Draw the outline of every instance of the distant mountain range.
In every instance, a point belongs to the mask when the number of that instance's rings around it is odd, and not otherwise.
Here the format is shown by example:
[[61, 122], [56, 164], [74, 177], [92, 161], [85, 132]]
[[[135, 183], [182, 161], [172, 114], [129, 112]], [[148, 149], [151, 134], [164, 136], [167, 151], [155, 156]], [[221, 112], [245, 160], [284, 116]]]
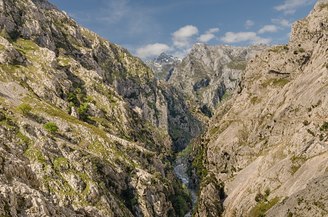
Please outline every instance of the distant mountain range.
[[220, 45], [216, 46], [213, 46], [197, 43], [193, 47], [189, 53], [181, 61], [179, 58], [163, 53], [153, 60], [146, 62], [154, 72], [155, 76], [160, 80], [164, 80], [181, 92], [184, 93], [187, 98], [191, 99], [198, 104], [200, 111], [209, 117], [212, 116], [216, 106], [236, 88], [241, 79], [242, 73], [246, 67], [247, 61], [268, 47], [264, 46], [238, 47]]

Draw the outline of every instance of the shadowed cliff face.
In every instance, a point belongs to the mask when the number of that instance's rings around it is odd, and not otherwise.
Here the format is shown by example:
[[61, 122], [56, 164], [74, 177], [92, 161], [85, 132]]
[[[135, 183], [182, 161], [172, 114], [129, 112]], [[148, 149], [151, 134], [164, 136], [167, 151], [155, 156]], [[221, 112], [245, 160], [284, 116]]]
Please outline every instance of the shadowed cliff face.
[[[319, 1], [308, 17], [294, 24], [289, 45], [271, 47], [249, 61], [241, 83], [241, 90], [219, 108], [211, 122], [208, 130], [198, 147], [202, 150], [202, 160], [205, 170], [200, 192], [196, 216], [263, 216], [327, 216], [327, 185], [325, 181], [327, 174], [328, 147], [327, 142], [327, 91], [328, 21], [328, 1]], [[219, 194], [223, 189], [226, 194]]]
[[174, 175], [171, 163], [173, 150], [180, 145], [184, 147], [192, 137], [197, 135], [201, 130], [200, 122], [192, 115], [179, 95], [165, 85], [155, 80], [152, 72], [141, 60], [132, 56], [124, 49], [101, 38], [88, 30], [81, 27], [73, 20], [46, 1], [16, 0], [0, 1], [0, 133], [1, 137], [0, 146], [0, 216], [182, 216], [190, 210], [191, 202], [188, 193], [183, 189]]

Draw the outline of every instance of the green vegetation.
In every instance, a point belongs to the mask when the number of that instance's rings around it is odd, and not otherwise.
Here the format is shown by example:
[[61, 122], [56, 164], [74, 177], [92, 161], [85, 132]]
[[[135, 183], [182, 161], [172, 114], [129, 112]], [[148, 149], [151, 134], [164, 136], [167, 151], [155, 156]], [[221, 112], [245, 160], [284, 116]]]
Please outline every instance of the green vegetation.
[[188, 145], [185, 149], [178, 153], [179, 156], [182, 157], [187, 157], [192, 153], [193, 149], [193, 147], [191, 143], [190, 145]]
[[231, 69], [240, 70], [245, 70], [247, 65], [246, 61], [231, 61], [231, 62], [227, 64], [227, 67]]
[[57, 118], [61, 118], [61, 119], [77, 125], [81, 125], [88, 128], [89, 129], [94, 133], [102, 138], [106, 140], [108, 140], [108, 137], [107, 137], [105, 132], [99, 128], [89, 124], [81, 121], [78, 119], [74, 117], [55, 107], [46, 105], [48, 106], [43, 106], [38, 109], [45, 112], [49, 115]]
[[26, 136], [19, 131], [18, 132], [16, 135], [16, 137], [20, 139], [21, 140], [21, 144], [29, 145], [31, 142], [31, 140]]
[[46, 160], [43, 153], [36, 147], [32, 145], [30, 145], [26, 151], [25, 150], [24, 156], [31, 160], [32, 161], [38, 162], [42, 164], [43, 165], [47, 165]]
[[66, 67], [64, 66], [69, 66], [71, 62], [71, 59], [69, 57], [60, 55], [57, 59], [58, 64], [61, 66]]
[[289, 84], [289, 79], [285, 78], [273, 78], [269, 79], [262, 83], [262, 87], [266, 88], [266, 87], [270, 86], [277, 87], [282, 87], [286, 85], [288, 82]]
[[258, 202], [256, 206], [252, 208], [249, 214], [250, 217], [264, 217], [266, 212], [279, 202], [279, 198], [277, 197], [276, 197], [269, 201], [265, 198], [259, 201]]
[[92, 151], [93, 152], [98, 154], [103, 155], [105, 156], [107, 152], [107, 151], [103, 144], [98, 141], [96, 141], [94, 142], [88, 146], [88, 150]]
[[231, 98], [232, 94], [229, 92], [225, 92], [221, 99], [221, 101], [225, 101]]
[[173, 204], [174, 208], [177, 212], [177, 215], [182, 217], [183, 216], [189, 211], [189, 207], [187, 202], [185, 198], [185, 197], [181, 196], [183, 195], [180, 195], [176, 196], [173, 200]]
[[44, 124], [43, 128], [44, 126], [44, 130], [45, 128], [48, 132], [53, 133], [57, 133], [59, 128], [58, 127], [56, 124], [57, 123], [51, 122], [46, 122], [48, 123]]
[[328, 129], [328, 122], [324, 122], [320, 128], [320, 131], [327, 131]]
[[287, 45], [282, 45], [278, 46], [274, 46], [274, 47], [268, 50], [271, 52], [278, 53], [284, 51], [288, 51], [289, 49]]
[[291, 174], [295, 174], [302, 165], [306, 160], [306, 158], [302, 156], [292, 156], [294, 157], [290, 157], [292, 158], [290, 159], [292, 163], [291, 170]]
[[70, 107], [77, 107], [77, 112], [79, 115], [80, 120], [87, 122], [90, 120], [88, 116], [89, 103], [88, 105], [89, 100], [92, 100], [91, 97], [88, 97], [83, 87], [79, 84], [74, 84], [77, 86], [79, 86], [74, 89], [74, 91], [68, 93], [67, 96], [67, 100], [70, 104]]
[[89, 107], [88, 103], [82, 103], [77, 110], [78, 113], [81, 120], [86, 121], [88, 120], [88, 114], [87, 114]]
[[83, 36], [84, 36], [91, 41], [95, 41], [97, 39], [97, 35], [94, 33], [86, 29], [82, 28], [81, 30], [82, 30], [81, 32]]
[[18, 132], [18, 127], [17, 125], [9, 114], [4, 112], [0, 111], [0, 125], [5, 127], [9, 130], [16, 133]]
[[54, 161], [53, 166], [54, 164], [54, 169], [57, 170], [67, 169], [69, 168], [69, 164], [68, 159], [67, 159], [63, 157], [58, 157], [60, 158], [56, 158]]
[[[208, 172], [205, 166], [204, 167], [204, 163], [205, 151], [206, 151], [204, 145], [200, 143], [202, 142], [200, 140], [196, 140], [193, 145], [195, 145], [194, 152], [194, 157], [192, 161], [192, 167], [196, 169], [197, 176], [198, 176], [201, 181], [206, 176]], [[200, 144], [197, 144], [198, 143]]]
[[272, 81], [272, 85], [275, 86], [281, 87], [286, 85], [289, 81], [288, 79], [284, 78], [279, 78], [281, 79], [276, 79]]
[[118, 101], [114, 98], [116, 98], [115, 93], [116, 92], [114, 92], [107, 87], [101, 84], [97, 83], [98, 84], [94, 84], [93, 87], [95, 91], [107, 97], [107, 99], [112, 103], [114, 104]]
[[32, 40], [28, 40], [20, 38], [14, 42], [14, 46], [17, 50], [26, 55], [27, 53], [31, 51], [35, 51], [39, 49], [38, 45], [34, 42]]
[[305, 51], [305, 49], [303, 48], [299, 48], [298, 51], [300, 53], [304, 53]]
[[182, 217], [191, 209], [191, 199], [188, 191], [186, 187], [180, 185], [182, 184], [176, 180], [174, 180], [172, 184], [175, 193], [174, 194], [169, 196], [169, 198], [172, 203], [172, 204], [177, 216]]
[[28, 116], [30, 113], [32, 109], [32, 108], [29, 104], [25, 103], [20, 104], [17, 108], [24, 116]]
[[259, 97], [255, 96], [250, 99], [252, 100], [250, 100], [253, 105], [257, 104], [261, 102], [261, 99]]
[[15, 72], [19, 69], [20, 69], [21, 66], [17, 65], [5, 64], [0, 64], [0, 68], [3, 72], [7, 73], [11, 73]]

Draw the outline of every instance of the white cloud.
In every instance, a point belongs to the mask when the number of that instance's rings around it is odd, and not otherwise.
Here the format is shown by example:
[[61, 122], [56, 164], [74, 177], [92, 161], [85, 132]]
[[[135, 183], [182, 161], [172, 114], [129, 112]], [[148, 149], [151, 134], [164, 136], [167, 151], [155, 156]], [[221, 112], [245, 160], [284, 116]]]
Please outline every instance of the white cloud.
[[286, 19], [272, 19], [272, 23], [273, 23], [280, 26], [284, 28], [290, 27], [291, 25], [291, 23]]
[[269, 44], [271, 41], [271, 39], [259, 37], [256, 32], [227, 32], [221, 39], [223, 42], [231, 44], [231, 43], [248, 42], [249, 42], [253, 44]]
[[191, 46], [190, 45], [191, 41], [190, 41], [192, 37], [198, 34], [198, 28], [194, 26], [190, 25], [188, 25], [181, 28], [172, 34], [172, 38], [173, 44], [177, 47], [182, 48]]
[[262, 27], [258, 32], [260, 34], [269, 33], [273, 33], [278, 31], [278, 27], [275, 25], [266, 25]]
[[316, 1], [314, 0], [284, 0], [286, 1], [282, 4], [275, 7], [276, 10], [279, 11], [280, 11], [286, 14], [294, 14], [298, 8], [303, 6], [308, 5]]
[[215, 38], [215, 34], [213, 34], [219, 32], [219, 28], [212, 28], [210, 29], [203, 34], [201, 35], [200, 36], [198, 39], [199, 42], [206, 43]]
[[162, 52], [166, 52], [166, 51], [170, 50], [169, 46], [165, 44], [160, 43], [156, 43], [154, 44], [149, 44], [139, 48], [136, 51], [136, 55], [142, 58], [147, 58], [160, 55]]
[[251, 20], [246, 20], [245, 25], [244, 25], [246, 29], [250, 29], [251, 27], [255, 25], [255, 22]]

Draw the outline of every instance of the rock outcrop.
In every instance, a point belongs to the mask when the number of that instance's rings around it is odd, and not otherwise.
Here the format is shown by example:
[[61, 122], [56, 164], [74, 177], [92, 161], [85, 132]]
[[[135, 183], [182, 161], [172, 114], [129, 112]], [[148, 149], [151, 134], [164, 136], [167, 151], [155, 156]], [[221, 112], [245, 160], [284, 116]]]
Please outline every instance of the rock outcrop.
[[[170, 89], [156, 80], [151, 70], [140, 60], [132, 56], [124, 49], [103, 39], [87, 29], [81, 27], [72, 19], [45, 0], [0, 0], [0, 138], [0, 216], [162, 216], [182, 216], [190, 209], [191, 203], [189, 195], [174, 176], [172, 165], [172, 150], [175, 143], [185, 145], [183, 133], [197, 134], [202, 129], [198, 121], [192, 116], [184, 102], [171, 93]], [[177, 132], [173, 142], [170, 136]]]
[[270, 48], [250, 60], [238, 91], [217, 110], [209, 125], [209, 129], [200, 142], [195, 147], [201, 155], [194, 159], [194, 166], [201, 161], [198, 171], [203, 175], [197, 208], [194, 216], [324, 216], [328, 215], [327, 205], [328, 191], [327, 181], [328, 167], [328, 115], [327, 111], [328, 101], [327, 95], [328, 71], [327, 59], [328, 53], [328, 1], [324, 0], [317, 3], [313, 11], [304, 19], [299, 21], [294, 24], [289, 44]]
[[170, 79], [175, 68], [176, 67], [181, 63], [181, 59], [165, 53], [161, 53], [159, 56], [150, 61], [146, 61], [146, 64], [152, 69], [154, 73], [156, 78], [166, 81]]

